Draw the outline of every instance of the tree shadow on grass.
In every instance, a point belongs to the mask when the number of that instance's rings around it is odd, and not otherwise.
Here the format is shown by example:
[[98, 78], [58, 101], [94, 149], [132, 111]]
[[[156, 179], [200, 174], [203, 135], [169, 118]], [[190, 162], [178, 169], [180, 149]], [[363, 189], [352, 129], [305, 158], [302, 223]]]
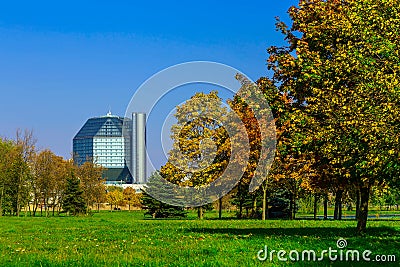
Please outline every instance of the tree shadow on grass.
[[[395, 228], [385, 226], [377, 227], [368, 227], [365, 235], [361, 237], [357, 235], [355, 227], [339, 227], [294, 227], [282, 228], [278, 227], [260, 228], [261, 227], [253, 228], [249, 227], [237, 228], [232, 227], [226, 228], [207, 228], [197, 227], [189, 228], [184, 230], [190, 234], [211, 235], [220, 235], [217, 239], [225, 239], [228, 244], [233, 239], [241, 239], [244, 243], [234, 243], [238, 246], [250, 247], [258, 245], [257, 249], [261, 248], [260, 244], [268, 245], [271, 240], [275, 240], [273, 244], [278, 247], [272, 249], [280, 249], [279, 245], [289, 242], [292, 249], [296, 249], [304, 243], [304, 249], [311, 249], [320, 251], [329, 247], [336, 249], [338, 239], [344, 238], [349, 245], [349, 249], [361, 251], [369, 250], [373, 252], [372, 259], [374, 255], [395, 255], [397, 262], [385, 262], [383, 266], [398, 266], [398, 249], [400, 246], [400, 231]], [[313, 265], [322, 266], [373, 266], [364, 261], [358, 262], [354, 262], [330, 261], [327, 257], [326, 260], [319, 262], [299, 262], [294, 264], [297, 266], [309, 266]]]
[[[344, 237], [355, 237], [359, 236], [356, 232], [355, 227], [310, 227], [280, 228], [276, 227], [262, 228], [232, 228], [234, 227], [226, 228], [200, 228], [189, 228], [184, 231], [189, 232], [207, 234], [218, 234], [240, 236], [251, 235], [255, 237], [276, 236], [303, 236], [324, 238], [337, 237], [341, 236]], [[368, 227], [365, 237], [384, 238], [395, 238], [400, 239], [400, 231], [390, 227], [383, 226], [381, 227]]]

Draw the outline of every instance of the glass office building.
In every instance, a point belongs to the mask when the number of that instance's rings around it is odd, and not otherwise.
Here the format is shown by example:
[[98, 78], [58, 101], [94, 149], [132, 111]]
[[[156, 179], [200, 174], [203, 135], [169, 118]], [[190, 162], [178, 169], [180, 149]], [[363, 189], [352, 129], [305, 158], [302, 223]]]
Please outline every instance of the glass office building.
[[146, 117], [144, 113], [133, 113], [131, 118], [125, 118], [113, 115], [109, 112], [106, 116], [91, 118], [86, 122], [73, 139], [73, 152], [75, 164], [80, 165], [89, 160], [106, 168], [103, 176], [106, 178], [107, 183], [146, 183], [146, 170], [145, 129]]

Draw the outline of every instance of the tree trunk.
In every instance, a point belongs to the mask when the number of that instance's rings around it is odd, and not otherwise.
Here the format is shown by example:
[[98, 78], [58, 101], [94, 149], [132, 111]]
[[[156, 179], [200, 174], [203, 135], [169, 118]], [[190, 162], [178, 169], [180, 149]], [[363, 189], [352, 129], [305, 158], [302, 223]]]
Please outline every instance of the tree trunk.
[[293, 220], [296, 219], [296, 214], [297, 210], [296, 212], [297, 208], [296, 201], [296, 197], [294, 194], [293, 199]]
[[317, 218], [318, 202], [319, 198], [318, 194], [315, 193], [314, 196], [314, 208], [313, 215], [315, 221]]
[[32, 210], [33, 208], [33, 217], [35, 217], [38, 205], [37, 200], [34, 200], [33, 206]]
[[17, 196], [16, 211], [16, 216], [19, 217], [20, 215], [20, 202], [19, 204], [20, 200], [20, 193], [18, 189]]
[[[28, 212], [26, 204], [23, 208], [24, 208], [24, 217], [27, 217], [27, 212]], [[22, 213], [22, 210], [21, 211]]]
[[293, 218], [293, 194], [290, 194], [290, 200], [289, 207], [289, 211], [290, 215], [289, 213], [289, 219], [292, 220]]
[[47, 197], [44, 201], [45, 205], [45, 209], [46, 217], [48, 217], [49, 213], [48, 201]]
[[219, 198], [219, 219], [222, 219], [222, 199], [224, 197]]
[[17, 192], [16, 209], [16, 216], [19, 217], [20, 215], [20, 188], [22, 173], [22, 167], [20, 167], [20, 176], [18, 177], [17, 184]]
[[241, 201], [239, 204], [239, 211], [238, 218], [241, 219], [242, 217], [243, 209], [243, 205]]
[[357, 224], [357, 232], [360, 233], [365, 233], [368, 216], [368, 209], [370, 190], [370, 186], [369, 184], [365, 187], [361, 187], [360, 190], [360, 206], [359, 215], [357, 219], [358, 223]]
[[356, 207], [356, 221], [358, 217], [359, 217], [360, 207], [360, 193], [359, 188], [356, 188], [356, 205], [355, 203]]
[[0, 216], [3, 216], [3, 205], [4, 189], [4, 184], [3, 184], [1, 192], [0, 203]]
[[199, 219], [203, 219], [203, 207], [201, 206], [199, 207], [198, 208], [198, 217]]
[[253, 218], [257, 218], [257, 212], [256, 214], [257, 210], [257, 202], [256, 193], [254, 196], [253, 203], [252, 212], [252, 216]]
[[262, 220], [266, 220], [268, 217], [268, 206], [267, 191], [267, 187], [265, 186], [263, 186], [263, 201], [262, 206], [263, 204], [262, 209]]
[[324, 214], [324, 220], [327, 220], [328, 218], [328, 195], [329, 194], [325, 193], [323, 202]]
[[342, 203], [343, 190], [342, 189], [338, 189], [336, 192], [335, 201], [334, 218], [334, 220], [342, 219], [338, 216], [340, 216], [340, 211]]

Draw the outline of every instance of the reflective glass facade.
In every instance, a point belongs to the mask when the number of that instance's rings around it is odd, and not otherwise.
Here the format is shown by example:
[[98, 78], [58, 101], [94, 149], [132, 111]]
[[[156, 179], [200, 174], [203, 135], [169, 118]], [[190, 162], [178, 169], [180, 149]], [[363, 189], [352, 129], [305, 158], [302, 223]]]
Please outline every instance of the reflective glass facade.
[[125, 167], [125, 145], [123, 137], [106, 137], [100, 136], [102, 137], [93, 137], [93, 158], [95, 162], [107, 168], [118, 167]]
[[[75, 136], [73, 140], [73, 152], [75, 164], [80, 165], [89, 160], [90, 160], [108, 169], [107, 181], [115, 181], [120, 179], [125, 182], [129, 181], [133, 181], [137, 183], [146, 183], [146, 177], [145, 126], [145, 113], [132, 113], [132, 119], [127, 119], [109, 114], [105, 116], [89, 119]], [[126, 172], [130, 173], [131, 178], [127, 177]], [[123, 170], [124, 175], [120, 175]], [[119, 177], [109, 177], [114, 175]]]

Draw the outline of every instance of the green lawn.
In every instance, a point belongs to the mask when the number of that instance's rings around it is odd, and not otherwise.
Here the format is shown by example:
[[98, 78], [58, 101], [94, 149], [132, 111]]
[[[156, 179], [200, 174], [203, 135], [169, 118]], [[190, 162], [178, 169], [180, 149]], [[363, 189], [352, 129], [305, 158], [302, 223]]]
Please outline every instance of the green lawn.
[[[356, 221], [325, 221], [297, 220], [293, 221], [281, 220], [262, 221], [256, 220], [237, 220], [231, 219], [215, 220], [216, 213], [208, 214], [208, 218], [201, 221], [191, 217], [185, 220], [156, 220], [144, 218], [142, 212], [108, 212], [104, 211], [87, 217], [19, 217], [0, 217], [0, 240], [1, 266], [200, 266], [273, 266], [277, 265], [310, 266], [311, 262], [279, 262], [278, 260], [261, 262], [257, 259], [257, 252], [267, 244], [269, 250], [300, 250], [310, 249], [321, 251], [330, 247], [335, 248], [337, 239], [342, 238], [347, 240], [347, 249], [371, 250], [373, 254], [396, 255], [398, 262], [390, 264], [378, 264], [384, 266], [399, 266], [400, 258], [400, 221], [369, 221], [367, 235], [359, 238], [354, 231]], [[317, 265], [321, 266], [368, 266], [366, 262], [332, 262], [326, 259]]]
[[[400, 219], [400, 210], [381, 210], [374, 208], [376, 209], [370, 209], [369, 212], [369, 216], [371, 216], [375, 218], [376, 219], [382, 218], [382, 216], [389, 215], [396, 215], [391, 218], [394, 219]], [[311, 212], [306, 212], [298, 211], [295, 216], [299, 218], [304, 217], [313, 217], [313, 213]], [[350, 211], [344, 210], [342, 212], [343, 219], [347, 216], [355, 216], [356, 212], [355, 210]], [[333, 216], [334, 212], [334, 208], [329, 208], [328, 211], [328, 216]], [[317, 213], [317, 216], [323, 216], [324, 214], [323, 210], [319, 209]]]

